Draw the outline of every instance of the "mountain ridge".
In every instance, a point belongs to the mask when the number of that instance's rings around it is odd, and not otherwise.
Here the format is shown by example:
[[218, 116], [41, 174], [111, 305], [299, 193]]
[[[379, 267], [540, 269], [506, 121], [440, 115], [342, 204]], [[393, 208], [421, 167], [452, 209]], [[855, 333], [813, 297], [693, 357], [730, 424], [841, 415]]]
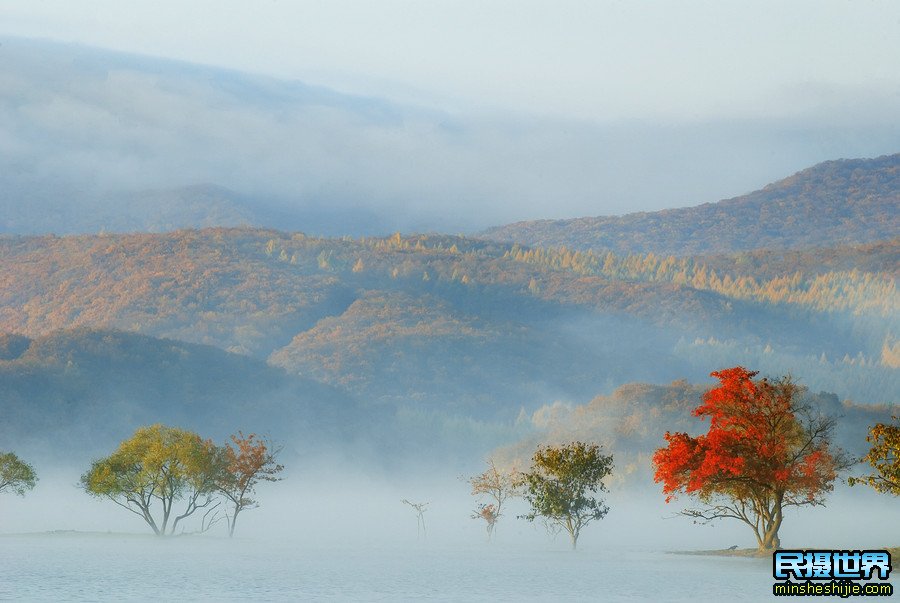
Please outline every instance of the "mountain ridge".
[[485, 239], [535, 246], [567, 247], [571, 249], [672, 254], [680, 256], [747, 251], [760, 248], [786, 249], [844, 244], [866, 244], [897, 237], [900, 228], [900, 153], [869, 159], [844, 159], [823, 162], [741, 196], [696, 206], [612, 216], [518, 222], [489, 229], [478, 234]]

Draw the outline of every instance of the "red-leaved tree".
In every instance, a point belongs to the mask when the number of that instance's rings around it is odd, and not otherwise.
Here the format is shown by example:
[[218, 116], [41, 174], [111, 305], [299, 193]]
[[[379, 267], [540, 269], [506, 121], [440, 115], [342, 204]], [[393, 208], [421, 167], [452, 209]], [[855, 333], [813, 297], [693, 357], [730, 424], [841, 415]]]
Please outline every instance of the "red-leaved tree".
[[693, 415], [711, 420], [707, 434], [693, 437], [685, 433], [665, 433], [667, 446], [656, 451], [653, 457], [655, 481], [662, 482], [667, 503], [680, 493], [695, 497], [704, 507], [681, 511], [685, 515], [706, 522], [722, 518], [738, 519], [753, 528], [761, 552], [780, 548], [779, 530], [782, 524], [784, 508], [792, 506], [824, 505], [824, 495], [831, 490], [838, 471], [849, 465], [846, 455], [830, 446], [836, 420], [819, 414], [803, 402], [805, 390], [788, 376], [772, 381], [753, 378], [758, 374], [740, 366], [711, 373], [721, 382], [705, 394]]

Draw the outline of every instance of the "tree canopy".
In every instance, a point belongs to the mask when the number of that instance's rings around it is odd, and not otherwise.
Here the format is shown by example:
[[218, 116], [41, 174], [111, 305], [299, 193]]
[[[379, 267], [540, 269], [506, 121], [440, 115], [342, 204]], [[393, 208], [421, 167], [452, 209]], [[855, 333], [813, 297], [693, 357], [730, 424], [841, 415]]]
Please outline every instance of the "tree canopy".
[[20, 496], [24, 496], [25, 492], [34, 489], [37, 480], [36, 473], [31, 465], [23, 461], [14, 453], [10, 452], [6, 453], [0, 453], [0, 493], [7, 492], [12, 492]]
[[830, 447], [835, 420], [815, 413], [803, 400], [804, 389], [787, 376], [774, 381], [753, 378], [758, 374], [739, 366], [711, 373], [721, 382], [718, 386], [707, 391], [693, 415], [711, 420], [708, 433], [695, 437], [682, 433], [665, 433], [667, 446], [656, 451], [653, 457], [656, 481], [662, 483], [667, 503], [681, 493], [694, 497], [703, 504], [702, 508], [684, 510], [683, 514], [704, 521], [726, 518], [741, 520], [753, 529], [760, 550], [773, 550], [781, 546], [778, 533], [783, 521], [783, 508], [790, 506], [824, 505], [824, 495], [831, 490], [838, 471], [848, 466], [842, 452]]
[[862, 460], [869, 463], [875, 472], [862, 477], [850, 477], [847, 482], [852, 486], [858, 484], [867, 484], [879, 492], [900, 496], [900, 416], [893, 416], [893, 424], [878, 423], [871, 428], [867, 439], [872, 445], [871, 449]]
[[220, 472], [216, 480], [216, 489], [227, 499], [231, 507], [231, 514], [227, 516], [229, 527], [229, 535], [233, 536], [238, 516], [242, 511], [256, 507], [259, 503], [255, 499], [255, 488], [262, 481], [277, 481], [282, 479], [276, 476], [285, 468], [276, 462], [276, 457], [280, 449], [273, 449], [271, 445], [252, 433], [246, 436], [241, 432], [231, 436], [232, 444], [226, 444], [223, 448], [225, 459], [224, 470]]
[[613, 456], [602, 454], [599, 445], [578, 442], [562, 446], [545, 446], [538, 449], [533, 456], [531, 469], [522, 476], [525, 489], [524, 497], [531, 506], [531, 511], [523, 517], [529, 521], [541, 518], [547, 522], [548, 527], [567, 530], [574, 550], [577, 546], [577, 541], [583, 528], [592, 521], [602, 519], [610, 509], [593, 494], [607, 491], [602, 480], [611, 473], [613, 466]]
[[[225, 457], [221, 450], [195, 433], [158, 424], [152, 426], [139, 428], [131, 438], [122, 442], [112, 455], [94, 462], [89, 470], [80, 479], [84, 490], [94, 496], [106, 498], [141, 517], [158, 536], [174, 533], [179, 523], [200, 509], [211, 508], [217, 480], [225, 463]], [[180, 513], [174, 510], [175, 503], [184, 503]]]

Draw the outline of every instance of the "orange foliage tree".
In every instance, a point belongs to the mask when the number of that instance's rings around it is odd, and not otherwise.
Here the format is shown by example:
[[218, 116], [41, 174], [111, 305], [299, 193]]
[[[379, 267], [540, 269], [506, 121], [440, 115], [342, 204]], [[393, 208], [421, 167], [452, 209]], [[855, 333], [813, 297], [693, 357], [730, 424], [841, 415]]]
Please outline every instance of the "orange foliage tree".
[[803, 402], [804, 389], [787, 376], [774, 381], [753, 378], [758, 374], [740, 366], [711, 373], [721, 383], [703, 395], [702, 402], [693, 412], [695, 416], [711, 420], [707, 434], [693, 437], [685, 433], [665, 433], [667, 446], [656, 451], [653, 457], [655, 481], [661, 482], [668, 503], [680, 492], [696, 498], [704, 507], [680, 512], [703, 522], [732, 517], [745, 523], [753, 529], [760, 551], [770, 551], [780, 547], [779, 530], [782, 524], [784, 508], [793, 506], [824, 505], [824, 495], [832, 489], [838, 472], [850, 464], [842, 451], [832, 448], [831, 443], [835, 420], [817, 413]]
[[280, 449], [272, 449], [270, 444], [264, 441], [254, 434], [244, 436], [242, 431], [230, 437], [234, 445], [227, 444], [223, 447], [227, 463], [226, 468], [220, 475], [217, 487], [219, 491], [229, 502], [232, 507], [232, 513], [226, 516], [228, 522], [229, 536], [233, 536], [238, 516], [243, 510], [257, 507], [259, 502], [254, 499], [256, 486], [262, 481], [278, 481], [282, 479], [276, 476], [285, 468], [276, 462], [276, 457]]

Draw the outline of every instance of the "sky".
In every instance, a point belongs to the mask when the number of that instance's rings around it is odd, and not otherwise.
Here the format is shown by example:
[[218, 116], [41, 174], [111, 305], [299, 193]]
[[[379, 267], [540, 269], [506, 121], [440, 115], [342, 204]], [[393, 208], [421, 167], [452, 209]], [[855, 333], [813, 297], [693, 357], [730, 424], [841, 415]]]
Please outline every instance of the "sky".
[[[347, 90], [471, 106], [601, 121], [624, 118], [679, 119], [786, 114], [822, 103], [848, 89], [863, 89], [897, 99], [900, 94], [900, 4], [892, 1], [695, 1], [691, 2], [545, 1], [327, 0], [308, 2], [215, 0], [135, 2], [111, 0], [6, 0], [0, 8], [0, 31], [5, 34], [49, 38], [320, 83]], [[805, 107], [796, 105], [805, 96]]]
[[[700, 204], [744, 194], [824, 160], [883, 155], [900, 151], [900, 3], [889, 1], [706, 2], [618, 1], [448, 1], [438, 0], [216, 1], [8, 0], [0, 3], [0, 37], [7, 36], [0, 57], [0, 162], [17, 180], [0, 184], [31, 199], [60, 197], [59, 190], [150, 190], [210, 183], [314, 213], [327, 205], [339, 225], [348, 209], [374, 225], [367, 234], [415, 230], [470, 232], [514, 220], [618, 214]], [[303, 82], [358, 96], [328, 107], [262, 105], [248, 87], [263, 85], [278, 102], [294, 98], [289, 82]], [[85, 54], [89, 47], [233, 70], [242, 92], [214, 72], [193, 72], [171, 64], [135, 62], [125, 66], [113, 55]], [[24, 38], [79, 44], [39, 50], [13, 42]], [[276, 78], [271, 81], [242, 79], [238, 72]], [[373, 121], [373, 111], [390, 117]]]

